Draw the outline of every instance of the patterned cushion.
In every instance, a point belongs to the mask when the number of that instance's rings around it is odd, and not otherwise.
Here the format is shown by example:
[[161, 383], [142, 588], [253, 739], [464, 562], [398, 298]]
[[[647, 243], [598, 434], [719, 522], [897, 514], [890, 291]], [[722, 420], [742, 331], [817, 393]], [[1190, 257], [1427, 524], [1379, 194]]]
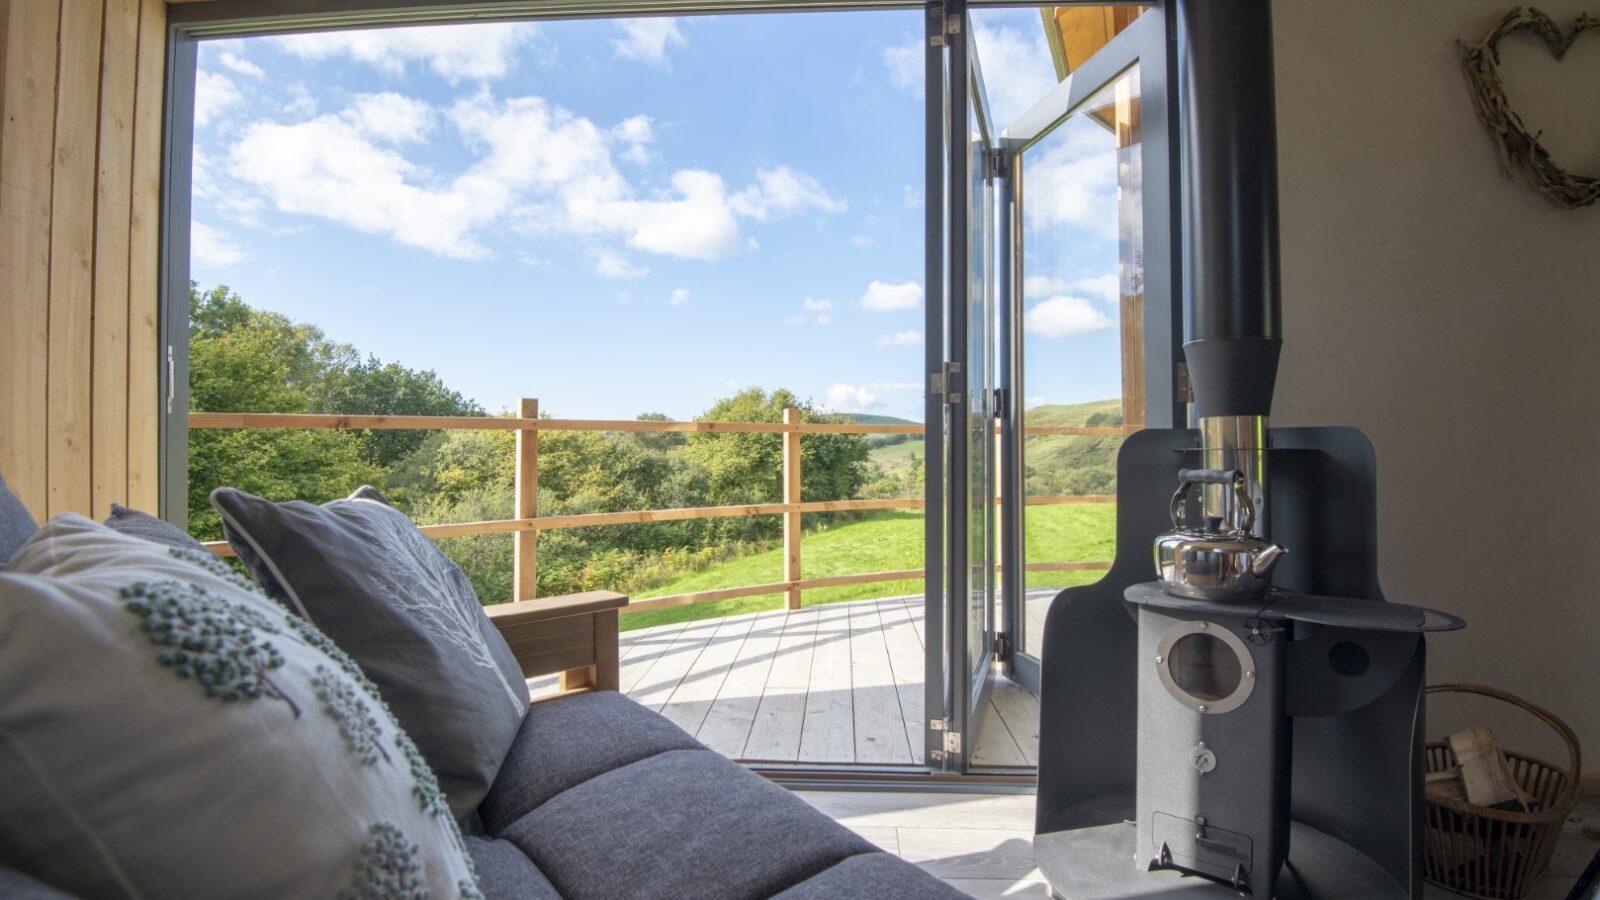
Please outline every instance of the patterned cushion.
[[359, 669], [312, 625], [276, 606], [237, 575], [192, 562], [183, 551], [120, 534], [76, 515], [53, 519], [16, 553], [0, 577], [0, 862], [72, 893], [91, 897], [391, 897], [426, 890], [431, 898], [479, 897], [464, 843], [432, 774]]
[[315, 624], [360, 664], [438, 775], [453, 811], [463, 820], [472, 817], [496, 775], [527, 710], [529, 695], [521, 670], [504, 639], [486, 616], [464, 574], [400, 512], [390, 507], [370, 487], [359, 490], [349, 498], [319, 506], [301, 502], [274, 503], [235, 489], [214, 490], [210, 500], [223, 519], [226, 537], [257, 581], [272, 595]]

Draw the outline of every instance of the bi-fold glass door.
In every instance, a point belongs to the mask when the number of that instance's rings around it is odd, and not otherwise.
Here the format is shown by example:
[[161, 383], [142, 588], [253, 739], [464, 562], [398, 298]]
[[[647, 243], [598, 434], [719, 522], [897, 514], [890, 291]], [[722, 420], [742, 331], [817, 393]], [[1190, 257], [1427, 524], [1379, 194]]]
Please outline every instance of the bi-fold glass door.
[[957, 2], [929, 12], [929, 135], [937, 128], [938, 166], [930, 153], [929, 235], [945, 252], [937, 271], [931, 262], [929, 285], [943, 285], [944, 291], [929, 291], [930, 400], [928, 405], [929, 457], [941, 446], [941, 474], [929, 468], [928, 572], [940, 571], [939, 588], [928, 578], [927, 755], [934, 767], [963, 772], [970, 763], [971, 722], [985, 701], [993, 669], [999, 620], [996, 491], [1000, 461], [995, 432], [999, 400], [996, 332], [1001, 294], [997, 280], [1003, 268], [997, 265], [998, 209], [997, 139], [964, 5]]
[[1062, 588], [1098, 579], [1114, 548], [1115, 451], [1126, 434], [1145, 425], [1172, 425], [1177, 398], [1173, 367], [1175, 288], [1164, 77], [1167, 50], [1160, 6], [1136, 18], [1000, 134], [992, 119], [965, 2], [928, 7], [928, 315], [927, 750], [932, 767], [966, 772], [997, 660], [1009, 678], [1037, 692], [1045, 611]]

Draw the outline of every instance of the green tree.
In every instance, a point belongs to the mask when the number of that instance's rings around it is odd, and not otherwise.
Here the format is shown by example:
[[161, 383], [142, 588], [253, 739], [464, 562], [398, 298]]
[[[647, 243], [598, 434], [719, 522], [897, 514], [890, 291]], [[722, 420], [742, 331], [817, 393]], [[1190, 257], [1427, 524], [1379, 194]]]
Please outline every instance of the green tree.
[[[689, 434], [687, 453], [705, 472], [708, 502], [713, 505], [730, 505], [782, 501], [782, 435], [775, 433], [718, 433], [696, 432]], [[802, 439], [802, 501], [819, 501], [854, 497], [869, 478], [869, 445], [863, 436], [846, 434], [811, 434]], [[780, 389], [768, 393], [759, 388], [751, 388], [719, 401], [699, 417], [700, 421], [781, 422], [785, 408], [799, 409], [801, 422], [838, 423], [848, 421], [841, 417], [819, 413], [811, 403], [799, 400], [791, 391]], [[747, 538], [776, 535], [779, 527], [776, 518], [720, 519], [719, 529], [727, 535]]]

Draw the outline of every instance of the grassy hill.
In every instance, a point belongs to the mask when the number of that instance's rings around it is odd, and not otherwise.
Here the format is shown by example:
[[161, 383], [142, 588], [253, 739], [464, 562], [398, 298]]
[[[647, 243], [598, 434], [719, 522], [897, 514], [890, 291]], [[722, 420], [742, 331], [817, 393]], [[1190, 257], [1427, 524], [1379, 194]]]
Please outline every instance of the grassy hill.
[[[1029, 492], [1033, 494], [1101, 494], [1114, 492], [1114, 460], [1122, 438], [1109, 436], [1037, 436], [1026, 439], [1025, 462], [1029, 470]], [[1057, 427], [1121, 424], [1121, 400], [1116, 398], [1077, 404], [1054, 404], [1040, 406], [1026, 411], [1025, 421], [1027, 425]], [[894, 443], [873, 443], [870, 460], [890, 476], [910, 466], [913, 457], [925, 458], [922, 438], [907, 437]]]
[[[914, 569], [923, 567], [923, 515], [912, 512], [891, 512], [806, 533], [803, 545], [803, 575], [809, 577]], [[1027, 511], [1026, 542], [1029, 561], [1109, 561], [1114, 553], [1115, 505], [1031, 506]], [[639, 599], [782, 580], [783, 551], [779, 548], [723, 562], [701, 571], [681, 574], [648, 590], [634, 593]], [[781, 606], [784, 595], [778, 594], [640, 612], [622, 616], [622, 629], [629, 630], [676, 622], [761, 611]], [[803, 601], [806, 605], [921, 593], [921, 580], [852, 585], [804, 592]], [[1030, 587], [1066, 586], [1097, 581], [1099, 572], [1031, 572], [1026, 581]]]

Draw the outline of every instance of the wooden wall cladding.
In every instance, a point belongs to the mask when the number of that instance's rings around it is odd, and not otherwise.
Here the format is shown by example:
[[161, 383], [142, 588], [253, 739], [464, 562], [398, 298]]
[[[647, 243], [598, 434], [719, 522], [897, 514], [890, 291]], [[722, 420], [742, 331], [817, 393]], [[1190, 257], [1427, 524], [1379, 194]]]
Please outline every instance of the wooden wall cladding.
[[163, 0], [6, 0], [0, 4], [0, 314], [0, 473], [37, 518], [68, 511], [104, 518], [112, 501], [154, 511], [157, 504], [159, 221], [166, 8]]

